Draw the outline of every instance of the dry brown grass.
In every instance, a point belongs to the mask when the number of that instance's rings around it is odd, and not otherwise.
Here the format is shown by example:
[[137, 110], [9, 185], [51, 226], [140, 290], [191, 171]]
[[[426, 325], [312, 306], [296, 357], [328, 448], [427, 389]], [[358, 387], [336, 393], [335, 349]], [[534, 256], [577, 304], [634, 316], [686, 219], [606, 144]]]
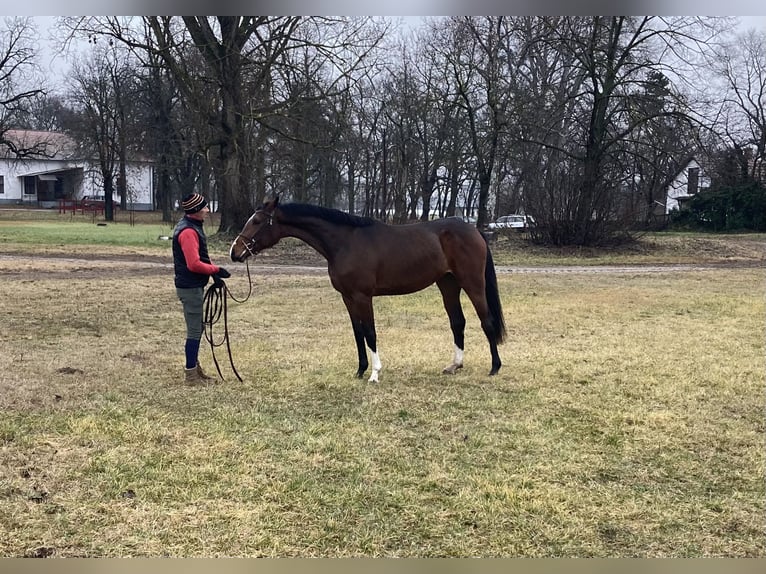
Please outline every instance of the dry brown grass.
[[609, 264], [725, 264], [762, 263], [766, 260], [766, 235], [755, 233], [734, 235], [693, 233], [647, 233], [633, 242], [606, 248], [584, 247], [554, 247], [531, 244], [523, 235], [507, 234], [497, 237], [493, 245], [496, 263], [507, 265], [588, 265], [595, 266]]
[[[468, 312], [466, 368], [453, 377], [439, 374], [451, 354], [451, 339], [436, 289], [376, 301], [378, 336], [384, 368], [379, 386], [357, 381], [353, 338], [342, 303], [324, 275], [256, 273], [253, 299], [229, 309], [235, 363], [246, 382], [238, 383], [225, 368], [227, 383], [197, 390], [181, 385], [183, 325], [168, 269], [138, 270], [128, 263], [0, 259], [1, 313], [0, 438], [0, 556], [92, 556], [621, 556], [764, 556], [764, 302], [762, 269], [727, 269], [651, 274], [512, 274], [499, 277], [510, 337], [500, 351], [505, 363], [498, 377], [488, 378], [489, 354], [475, 316]], [[233, 265], [230, 286], [240, 295], [245, 289], [243, 267]], [[213, 371], [209, 350], [202, 350], [204, 365]]]

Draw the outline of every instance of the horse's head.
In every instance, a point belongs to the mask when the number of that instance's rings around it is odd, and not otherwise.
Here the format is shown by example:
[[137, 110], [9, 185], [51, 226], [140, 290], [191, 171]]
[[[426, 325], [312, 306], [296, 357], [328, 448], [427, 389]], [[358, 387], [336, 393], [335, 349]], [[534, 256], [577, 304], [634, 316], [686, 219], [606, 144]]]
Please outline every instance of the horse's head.
[[241, 231], [234, 240], [230, 249], [230, 256], [233, 261], [242, 262], [261, 251], [274, 245], [280, 238], [277, 230], [278, 226], [274, 220], [274, 215], [278, 205], [278, 196], [266, 200], [260, 208], [256, 210], [246, 223]]

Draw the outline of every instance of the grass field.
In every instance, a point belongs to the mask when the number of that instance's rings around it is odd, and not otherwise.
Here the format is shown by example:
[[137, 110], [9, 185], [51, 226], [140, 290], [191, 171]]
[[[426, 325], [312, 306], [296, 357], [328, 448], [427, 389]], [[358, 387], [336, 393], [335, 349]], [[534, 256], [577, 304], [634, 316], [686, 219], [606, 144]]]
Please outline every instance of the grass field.
[[[89, 234], [75, 246], [57, 243], [58, 232], [46, 226], [23, 239], [9, 228], [27, 223], [1, 219], [0, 238], [16, 257], [0, 257], [2, 331], [0, 343], [0, 556], [110, 557], [143, 556], [678, 557], [763, 557], [765, 553], [764, 344], [764, 275], [762, 267], [652, 273], [540, 273], [500, 275], [499, 281], [510, 337], [500, 350], [504, 365], [497, 377], [487, 377], [490, 356], [475, 316], [467, 312], [466, 366], [453, 377], [439, 372], [451, 357], [451, 338], [436, 287], [408, 296], [376, 299], [378, 338], [384, 368], [378, 386], [357, 380], [353, 336], [340, 298], [323, 274], [271, 273], [254, 267], [254, 294], [246, 304], [229, 306], [234, 361], [245, 382], [239, 384], [224, 366], [225, 383], [204, 389], [182, 386], [183, 321], [168, 269], [33, 256], [66, 249], [103, 256], [167, 255], [168, 244], [97, 242]], [[746, 260], [756, 238], [682, 237], [651, 239], [675, 249], [644, 247], [628, 255], [588, 253], [587, 260], [638, 261], [641, 250], [652, 264], [663, 250], [691, 263], [699, 246], [721, 242], [720, 254], [697, 253], [702, 260]], [[243, 266], [226, 264], [223, 243], [212, 254], [234, 272], [228, 284], [238, 295], [247, 290]], [[522, 243], [498, 241], [496, 259], [510, 262]], [[562, 254], [542, 255], [530, 248], [524, 262], [573, 261]], [[214, 372], [209, 349], [203, 347], [202, 364]]]
[[[157, 212], [133, 212], [133, 226], [129, 212], [116, 211], [114, 223], [85, 214], [59, 214], [54, 210], [25, 210], [0, 208], [0, 241], [6, 253], [71, 254], [86, 256], [131, 255], [162, 256], [170, 252], [170, 245], [165, 239], [171, 234], [173, 224], [161, 221], [161, 214]], [[645, 234], [635, 243], [607, 249], [562, 247], [554, 248], [531, 245], [524, 237], [514, 233], [499, 234], [492, 243], [495, 263], [499, 265], [542, 265], [671, 264], [762, 262], [766, 260], [766, 234], [698, 234], [665, 232]], [[289, 261], [306, 263], [323, 264], [321, 257], [303, 243], [288, 239], [262, 254], [260, 259], [272, 262]], [[225, 254], [231, 238], [219, 238], [215, 235], [218, 225], [218, 214], [212, 214], [206, 226], [211, 246]]]

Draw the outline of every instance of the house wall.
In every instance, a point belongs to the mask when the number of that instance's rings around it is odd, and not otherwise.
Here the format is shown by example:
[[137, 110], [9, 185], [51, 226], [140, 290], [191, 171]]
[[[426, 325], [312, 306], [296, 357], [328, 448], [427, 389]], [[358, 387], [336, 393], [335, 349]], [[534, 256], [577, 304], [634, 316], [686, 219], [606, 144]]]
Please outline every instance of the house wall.
[[19, 176], [26, 174], [65, 169], [68, 167], [75, 167], [71, 162], [56, 160], [43, 161], [39, 160], [14, 160], [0, 159], [0, 173], [3, 177], [4, 187], [4, 193], [0, 195], [0, 202], [5, 203], [16, 203], [20, 201], [28, 202], [37, 201], [36, 195], [29, 196], [24, 194], [24, 178]]
[[678, 198], [685, 198], [693, 196], [689, 192], [689, 169], [699, 169], [698, 188], [696, 193], [710, 187], [710, 180], [704, 173], [699, 164], [696, 160], [692, 160], [674, 179], [668, 187], [665, 208], [665, 213], [667, 214], [674, 210], [679, 209], [679, 205]]
[[[3, 176], [3, 193], [0, 193], [0, 204], [26, 205], [44, 207], [56, 207], [57, 200], [45, 200], [43, 190], [56, 184], [52, 181], [46, 181], [36, 177], [35, 193], [31, 194], [24, 193], [25, 176], [45, 174], [54, 175], [60, 179], [60, 190], [67, 199], [80, 199], [84, 196], [95, 195], [103, 195], [103, 182], [100, 173], [92, 162], [82, 161], [39, 159], [8, 159], [0, 158], [0, 176]], [[149, 210], [153, 209], [153, 167], [147, 163], [130, 162], [126, 170], [128, 209]], [[116, 192], [114, 199], [119, 200]]]

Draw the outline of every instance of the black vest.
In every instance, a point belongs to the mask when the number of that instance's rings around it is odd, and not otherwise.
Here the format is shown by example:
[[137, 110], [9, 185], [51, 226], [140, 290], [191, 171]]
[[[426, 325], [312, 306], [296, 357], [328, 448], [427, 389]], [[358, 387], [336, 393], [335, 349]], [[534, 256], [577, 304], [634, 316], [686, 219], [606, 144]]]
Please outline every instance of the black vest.
[[178, 239], [180, 232], [188, 228], [192, 228], [197, 234], [199, 239], [199, 250], [200, 260], [206, 263], [211, 263], [208, 253], [207, 242], [206, 236], [201, 222], [184, 216], [178, 223], [174, 229], [172, 241], [175, 276], [175, 286], [178, 288], [192, 288], [203, 287], [208, 283], [209, 275], [196, 273], [189, 270], [181, 247]]

